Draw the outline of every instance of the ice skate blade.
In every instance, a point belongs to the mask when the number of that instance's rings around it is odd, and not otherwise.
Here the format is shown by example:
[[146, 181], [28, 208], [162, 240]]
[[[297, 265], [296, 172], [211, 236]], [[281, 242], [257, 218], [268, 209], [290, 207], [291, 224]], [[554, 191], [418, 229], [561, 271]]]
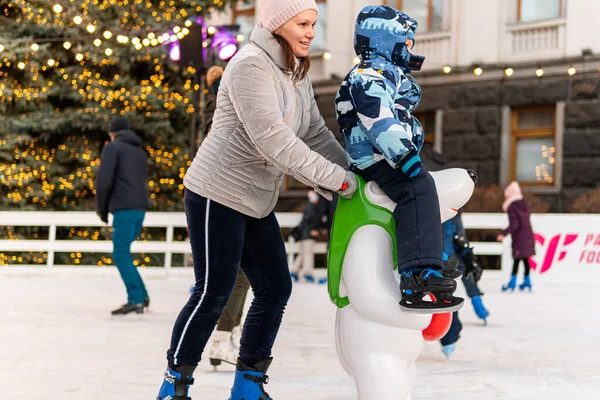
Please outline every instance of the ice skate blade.
[[237, 363], [226, 360], [217, 358], [210, 358], [210, 364], [214, 367], [221, 365], [221, 363], [224, 363], [235, 366], [236, 364]]
[[464, 302], [451, 307], [437, 308], [425, 309], [411, 308], [400, 305], [401, 310], [406, 313], [415, 314], [441, 314], [448, 313], [460, 310], [464, 306]]

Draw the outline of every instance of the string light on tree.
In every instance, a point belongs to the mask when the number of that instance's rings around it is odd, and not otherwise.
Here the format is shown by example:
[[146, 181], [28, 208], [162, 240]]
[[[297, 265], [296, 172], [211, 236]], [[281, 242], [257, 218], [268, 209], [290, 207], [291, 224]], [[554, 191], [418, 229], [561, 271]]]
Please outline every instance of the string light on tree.
[[[86, 0], [82, 1], [52, 0], [48, 1], [14, 0], [6, 3], [10, 5], [8, 15], [3, 14], [2, 27], [11, 35], [2, 35], [1, 43], [0, 108], [28, 136], [18, 139], [14, 132], [3, 132], [0, 136], [0, 176], [1, 182], [0, 207], [88, 211], [95, 195], [94, 183], [102, 146], [106, 140], [106, 123], [115, 115], [125, 115], [148, 139], [145, 149], [151, 157], [149, 181], [156, 182], [151, 188], [151, 207], [158, 211], [181, 211], [182, 175], [191, 163], [188, 152], [189, 141], [176, 133], [187, 128], [194, 87], [192, 74], [188, 69], [171, 64], [165, 50], [159, 43], [168, 41], [171, 35], [189, 35], [194, 20], [200, 11], [221, 10], [220, 5], [232, 6], [233, 0], [148, 1], [140, 0]], [[57, 260], [64, 256], [72, 264], [105, 265], [111, 262], [110, 257], [99, 256], [93, 261], [85, 253], [56, 254]], [[108, 236], [98, 236], [99, 229], [74, 228], [62, 239], [91, 237], [104, 241]], [[153, 260], [154, 255], [134, 260], [141, 266]], [[45, 263], [46, 254], [38, 256], [36, 263]], [[42, 133], [51, 139], [47, 141], [38, 140]], [[155, 240], [142, 232], [142, 240]], [[143, 38], [150, 40], [145, 49], [141, 42]], [[86, 138], [80, 134], [82, 130], [94, 137]], [[81, 121], [76, 128], [71, 125], [73, 120]], [[69, 166], [69, 173], [63, 174], [65, 164]], [[58, 2], [61, 6], [60, 13], [54, 10]], [[23, 256], [23, 263], [35, 263]], [[179, 25], [178, 33], [172, 30]]]
[[60, 14], [62, 12], [63, 8], [60, 4], [55, 4], [53, 7], [53, 11], [58, 14]]

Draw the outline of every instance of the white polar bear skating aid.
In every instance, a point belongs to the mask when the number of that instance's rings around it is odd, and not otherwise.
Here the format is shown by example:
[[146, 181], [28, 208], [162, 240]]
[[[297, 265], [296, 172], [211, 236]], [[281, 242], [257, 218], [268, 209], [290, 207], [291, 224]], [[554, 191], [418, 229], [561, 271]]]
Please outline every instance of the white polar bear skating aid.
[[[412, 386], [416, 373], [416, 360], [422, 351], [425, 340], [438, 340], [447, 332], [451, 321], [451, 314], [409, 314], [400, 310], [399, 274], [395, 270], [396, 263], [395, 222], [392, 215], [395, 205], [374, 182], [366, 182], [357, 176], [359, 187], [353, 198], [349, 200], [340, 198], [332, 227], [328, 265], [328, 286], [331, 300], [338, 308], [336, 318], [336, 346], [339, 359], [345, 371], [354, 379], [360, 400], [409, 400]], [[440, 205], [441, 223], [455, 216], [471, 197], [476, 179], [475, 172], [462, 169], [448, 169], [430, 173], [435, 181]]]

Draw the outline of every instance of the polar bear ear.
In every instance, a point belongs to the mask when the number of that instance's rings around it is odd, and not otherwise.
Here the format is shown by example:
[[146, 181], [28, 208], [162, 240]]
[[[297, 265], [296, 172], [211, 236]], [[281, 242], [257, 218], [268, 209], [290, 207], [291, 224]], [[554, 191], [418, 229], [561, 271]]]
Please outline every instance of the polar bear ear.
[[471, 174], [468, 170], [457, 168], [452, 168], [444, 170], [429, 173], [434, 179], [439, 199], [441, 219], [442, 223], [452, 218], [457, 214], [459, 209], [463, 207], [469, 200], [473, 192], [475, 183], [472, 171]]

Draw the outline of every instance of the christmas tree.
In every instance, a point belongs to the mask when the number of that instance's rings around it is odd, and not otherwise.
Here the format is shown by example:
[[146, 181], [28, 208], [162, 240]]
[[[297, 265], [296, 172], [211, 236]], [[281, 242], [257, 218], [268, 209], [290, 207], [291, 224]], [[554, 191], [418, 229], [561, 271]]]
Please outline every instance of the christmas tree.
[[182, 210], [182, 177], [189, 163], [189, 136], [191, 115], [196, 111], [192, 100], [194, 91], [200, 88], [193, 80], [194, 68], [179, 66], [169, 59], [167, 52], [169, 44], [185, 37], [198, 17], [207, 13], [221, 10], [235, 1], [229, 0], [170, 1], [166, 0], [58, 0], [48, 1], [0, 0], [0, 209], [94, 210], [94, 175], [98, 167], [102, 148], [108, 139], [107, 132], [110, 119], [117, 115], [125, 115], [133, 128], [142, 138], [150, 159], [149, 183], [152, 210]]
[[[193, 99], [200, 88], [192, 78], [196, 72], [192, 67], [177, 65], [167, 54], [172, 44], [188, 35], [198, 21], [208, 13], [221, 11], [236, 0], [196, 0], [192, 1], [154, 0], [0, 0], [0, 210], [95, 210], [95, 174], [99, 165], [102, 148], [107, 143], [109, 122], [114, 116], [124, 115], [141, 138], [149, 156], [149, 185], [152, 211], [183, 210], [183, 175], [190, 163], [190, 131], [192, 116], [196, 111]], [[92, 229], [83, 227], [57, 232], [57, 239], [90, 238], [94, 240], [107, 240], [110, 228]], [[48, 233], [36, 227], [0, 227], [0, 237], [12, 239], [25, 238], [44, 238]], [[0, 254], [0, 263], [44, 263], [46, 254]], [[82, 264], [110, 264], [109, 256], [95, 257], [81, 259]], [[58, 263], [70, 263], [60, 259], [70, 258], [73, 264], [80, 264], [81, 253], [56, 255]], [[145, 229], [140, 238], [150, 240], [160, 239], [164, 234]], [[142, 255], [135, 265], [161, 265]]]

